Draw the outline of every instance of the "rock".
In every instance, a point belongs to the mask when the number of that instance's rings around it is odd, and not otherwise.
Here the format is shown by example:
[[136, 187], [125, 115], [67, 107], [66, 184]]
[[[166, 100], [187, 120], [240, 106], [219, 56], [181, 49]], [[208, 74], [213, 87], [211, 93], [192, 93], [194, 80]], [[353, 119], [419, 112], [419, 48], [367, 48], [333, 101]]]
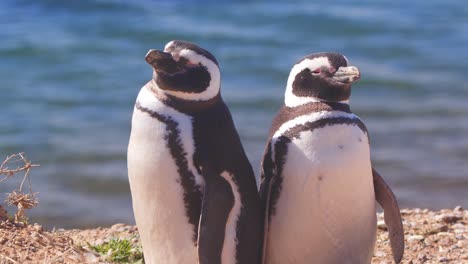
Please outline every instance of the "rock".
[[438, 262], [447, 262], [450, 260], [446, 257], [440, 257], [438, 260]]
[[424, 262], [428, 260], [427, 256], [425, 254], [421, 253], [417, 255], [417, 259], [422, 262]]
[[384, 221], [383, 220], [379, 220], [378, 222], [377, 220], [377, 228], [381, 230], [386, 231], [388, 229]]
[[377, 257], [384, 257], [387, 255], [382, 251], [376, 251], [375, 253], [374, 251], [374, 256]]
[[414, 235], [409, 237], [408, 236], [407, 241], [410, 243], [416, 243], [421, 241], [424, 240], [424, 236], [420, 235]]
[[98, 257], [92, 253], [90, 252], [88, 252], [84, 254], [85, 260], [86, 258], [86, 263], [98, 263], [100, 261]]
[[436, 216], [436, 220], [439, 221], [444, 222], [448, 224], [454, 223], [462, 219], [463, 219], [463, 217], [459, 215], [451, 214], [441, 214], [443, 215]]
[[427, 233], [430, 234], [436, 234], [442, 232], [447, 232], [448, 230], [448, 226], [443, 224], [435, 224], [437, 225], [433, 225], [430, 229], [428, 229]]
[[117, 223], [119, 224], [114, 224], [110, 229], [117, 232], [123, 232], [127, 230], [128, 230], [128, 226], [122, 223]]
[[463, 210], [462, 206], [456, 206], [453, 211], [456, 212], [462, 212], [464, 209]]
[[36, 223], [33, 223], [35, 224], [31, 227], [37, 232], [42, 232], [44, 229], [42, 226]]
[[450, 227], [453, 229], [464, 229], [466, 228], [465, 225], [464, 225], [461, 223], [457, 223], [455, 224], [454, 224]]
[[439, 246], [438, 248], [438, 252], [441, 253], [445, 253], [449, 250], [443, 247], [444, 246]]
[[449, 246], [453, 244], [452, 239], [451, 241], [450, 237], [446, 236], [447, 237], [444, 237], [438, 241], [438, 244], [444, 246]]

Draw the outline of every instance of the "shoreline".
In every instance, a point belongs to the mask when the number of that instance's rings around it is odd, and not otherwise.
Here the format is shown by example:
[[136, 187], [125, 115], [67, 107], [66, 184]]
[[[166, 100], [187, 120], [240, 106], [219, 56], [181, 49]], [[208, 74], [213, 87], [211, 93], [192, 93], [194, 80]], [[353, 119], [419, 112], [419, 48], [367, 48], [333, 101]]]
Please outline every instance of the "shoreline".
[[[136, 249], [140, 248], [138, 232], [136, 226], [119, 223], [108, 227], [101, 227], [89, 229], [68, 229], [47, 230], [38, 224], [31, 224], [17, 223], [8, 220], [0, 222], [0, 263], [123, 263], [110, 261], [111, 252], [103, 253], [98, 253], [91, 247], [101, 245], [116, 238], [127, 241]], [[405, 253], [401, 263], [468, 263], [468, 211], [458, 206], [454, 209], [445, 209], [438, 211], [431, 211], [427, 209], [401, 209], [405, 233]], [[383, 221], [383, 213], [377, 213], [378, 218], [376, 243], [372, 264], [388, 264], [393, 263], [386, 227]], [[125, 263], [142, 263], [142, 260], [130, 260]]]

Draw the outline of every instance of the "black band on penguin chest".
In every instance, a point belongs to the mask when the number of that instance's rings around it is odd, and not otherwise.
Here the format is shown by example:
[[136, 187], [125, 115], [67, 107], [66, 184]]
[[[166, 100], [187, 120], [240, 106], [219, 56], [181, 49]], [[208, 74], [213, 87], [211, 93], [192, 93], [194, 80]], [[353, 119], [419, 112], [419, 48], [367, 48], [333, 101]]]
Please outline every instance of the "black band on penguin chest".
[[167, 131], [165, 138], [167, 146], [170, 150], [170, 152], [175, 161], [180, 179], [176, 180], [182, 185], [184, 192], [184, 201], [185, 211], [188, 218], [189, 222], [193, 227], [194, 232], [193, 235], [193, 240], [196, 246], [198, 235], [199, 220], [201, 211], [202, 195], [201, 191], [197, 187], [195, 183], [195, 178], [192, 172], [188, 168], [188, 164], [186, 156], [187, 155], [182, 146], [180, 135], [180, 133], [177, 122], [170, 117], [158, 113], [142, 106], [137, 102], [135, 106], [138, 110], [148, 114], [152, 117], [167, 125]]
[[300, 137], [300, 133], [304, 131], [313, 131], [327, 126], [331, 126], [341, 124], [356, 126], [364, 133], [368, 134], [366, 127], [362, 121], [358, 118], [336, 117], [326, 118], [299, 124], [287, 130], [280, 136], [274, 144], [275, 153], [274, 153], [276, 169], [276, 176], [271, 189], [269, 218], [273, 215], [275, 215], [277, 201], [278, 201], [282, 186], [283, 178], [283, 171], [286, 160], [286, 157], [288, 153], [288, 145], [295, 139]]

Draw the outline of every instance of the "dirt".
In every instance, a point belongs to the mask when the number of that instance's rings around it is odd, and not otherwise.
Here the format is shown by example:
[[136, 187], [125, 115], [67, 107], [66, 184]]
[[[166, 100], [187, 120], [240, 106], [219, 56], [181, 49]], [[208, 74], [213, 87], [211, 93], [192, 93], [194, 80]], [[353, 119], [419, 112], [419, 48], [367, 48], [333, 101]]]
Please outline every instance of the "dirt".
[[[1, 220], [0, 225], [0, 263], [107, 263], [107, 255], [100, 255], [89, 249], [89, 244], [99, 244], [116, 237], [130, 239], [134, 245], [139, 245], [137, 227], [118, 223], [108, 228], [99, 228], [83, 230], [46, 230], [38, 224], [31, 224], [15, 223], [10, 220]], [[468, 211], [458, 207], [452, 210], [430, 211], [426, 209], [405, 209], [401, 211], [405, 230], [405, 253], [402, 263], [454, 263], [459, 264], [468, 263]], [[393, 263], [392, 256], [385, 224], [383, 222], [383, 214], [378, 214], [378, 226], [377, 241], [372, 262], [380, 264]]]

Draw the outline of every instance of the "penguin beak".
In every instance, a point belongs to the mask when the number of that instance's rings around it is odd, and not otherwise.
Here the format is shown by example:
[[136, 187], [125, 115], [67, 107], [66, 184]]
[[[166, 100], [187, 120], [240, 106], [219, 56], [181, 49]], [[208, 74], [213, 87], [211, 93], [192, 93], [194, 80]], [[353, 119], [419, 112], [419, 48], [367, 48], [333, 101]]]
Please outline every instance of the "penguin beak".
[[333, 74], [332, 78], [337, 81], [342, 83], [349, 84], [356, 81], [360, 79], [360, 73], [358, 68], [354, 66], [348, 66], [346, 67], [339, 67], [337, 71]]
[[145, 57], [146, 62], [152, 66], [156, 72], [158, 72], [173, 73], [178, 71], [178, 66], [171, 53], [152, 49], [150, 50], [149, 50]]

